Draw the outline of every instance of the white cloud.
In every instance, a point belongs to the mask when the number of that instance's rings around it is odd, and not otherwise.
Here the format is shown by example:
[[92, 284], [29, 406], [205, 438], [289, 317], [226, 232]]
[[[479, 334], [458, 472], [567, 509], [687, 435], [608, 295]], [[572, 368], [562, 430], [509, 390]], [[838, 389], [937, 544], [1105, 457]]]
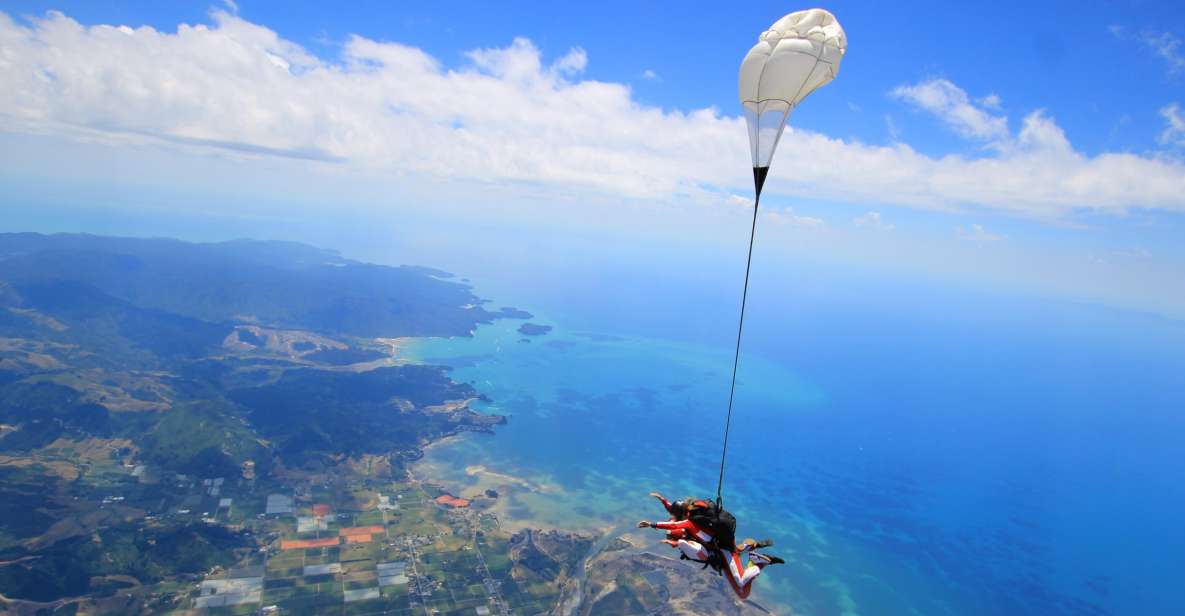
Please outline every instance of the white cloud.
[[586, 69], [588, 60], [586, 51], [581, 48], [574, 48], [554, 63], [553, 67], [558, 73], [565, 76], [574, 76], [580, 74]]
[[1132, 32], [1120, 25], [1112, 25], [1107, 28], [1114, 37], [1122, 41], [1131, 40], [1137, 41], [1166, 63], [1171, 76], [1185, 71], [1185, 56], [1181, 49], [1181, 40], [1171, 32], [1148, 29], [1144, 29], [1138, 33]]
[[812, 228], [824, 226], [825, 222], [822, 218], [794, 214], [792, 210], [788, 209], [779, 211], [770, 211], [765, 214], [766, 219], [775, 224], [796, 227]]
[[1166, 126], [1159, 136], [1159, 142], [1164, 145], [1174, 145], [1180, 147], [1185, 147], [1185, 115], [1178, 104], [1172, 103], [1160, 109], [1160, 115], [1165, 119]]
[[1002, 110], [1002, 100], [997, 94], [993, 93], [975, 100], [982, 107], [998, 111]]
[[958, 235], [966, 240], [978, 243], [996, 242], [1002, 240], [1002, 236], [988, 232], [981, 224], [973, 224], [966, 228], [959, 227], [957, 230]]
[[[934, 114], [963, 137], [986, 141], [994, 141], [1007, 137], [1009, 131], [1006, 117], [992, 115], [972, 102], [966, 92], [948, 80], [939, 78], [911, 85], [897, 87], [890, 93], [893, 97], [903, 100], [923, 110]], [[991, 94], [987, 99], [998, 107], [999, 98]]]
[[895, 225], [883, 221], [882, 216], [879, 212], [871, 211], [853, 219], [853, 223], [858, 226], [874, 229], [889, 231], [894, 229]]
[[[57, 12], [18, 23], [0, 12], [0, 131], [42, 133], [107, 143], [159, 143], [242, 158], [281, 156], [344, 165], [413, 183], [417, 178], [522, 187], [569, 198], [578, 193], [652, 200], [696, 198], [716, 202], [751, 188], [744, 121], [715, 109], [667, 110], [636, 102], [627, 85], [581, 78], [589, 57], [578, 47], [548, 65], [531, 41], [519, 38], [504, 47], [469, 51], [464, 66], [450, 68], [418, 48], [354, 36], [344, 43], [339, 59], [319, 58], [262, 26], [216, 10], [210, 24], [182, 25], [173, 33], [142, 27], [84, 26]], [[922, 155], [903, 142], [881, 147], [791, 127], [784, 136], [766, 192], [815, 199], [939, 209], [973, 206], [1041, 218], [1059, 218], [1079, 209], [1120, 213], [1136, 207], [1185, 212], [1185, 164], [1169, 158], [1122, 153], [1084, 154], [1075, 149], [1055, 121], [1040, 111], [1028, 114], [1016, 135], [1009, 133], [1007, 119], [987, 112], [950, 81], [940, 80], [897, 89], [901, 97], [938, 114], [959, 131], [994, 145], [980, 157]]]
[[642, 72], [641, 76], [643, 79], [653, 81], [661, 81], [660, 77], [654, 70], [650, 69], [646, 69]]
[[[521, 83], [533, 82], [558, 83], [562, 78], [577, 76], [587, 67], [587, 54], [582, 48], [574, 48], [548, 67], [543, 66], [539, 52], [527, 38], [517, 37], [507, 48], [477, 49], [465, 54], [477, 68], [491, 76], [502, 78], [507, 81]], [[382, 63], [389, 58], [397, 58], [405, 53], [426, 58], [419, 50], [389, 43], [378, 43], [355, 36], [351, 42], [355, 49], [347, 48], [347, 56], [354, 55], [363, 60], [372, 60]], [[418, 67], [438, 69], [434, 60], [430, 60], [430, 64], [423, 64]]]
[[753, 198], [730, 193], [727, 200], [728, 203], [739, 207], [749, 208], [753, 206]]
[[1178, 74], [1185, 70], [1185, 56], [1181, 51], [1181, 42], [1176, 36], [1169, 32], [1157, 32], [1146, 31], [1140, 36], [1140, 40], [1159, 57], [1168, 64], [1170, 74]]

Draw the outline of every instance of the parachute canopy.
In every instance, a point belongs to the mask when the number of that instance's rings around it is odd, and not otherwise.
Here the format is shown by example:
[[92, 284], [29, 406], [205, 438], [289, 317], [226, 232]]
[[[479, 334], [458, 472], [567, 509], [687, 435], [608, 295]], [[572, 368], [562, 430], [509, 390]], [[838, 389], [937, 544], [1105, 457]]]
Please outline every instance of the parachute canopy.
[[739, 96], [745, 112], [750, 140], [756, 196], [752, 221], [726, 419], [717, 491], [716, 506], [720, 508], [730, 425], [735, 396], [736, 384], [759, 204], [762, 190], [776, 146], [791, 111], [811, 93], [835, 78], [847, 46], [845, 33], [834, 16], [822, 8], [791, 13], [778, 20], [766, 31], [760, 35], [758, 43], [748, 52], [741, 65], [739, 79]]
[[847, 44], [845, 33], [835, 17], [828, 11], [818, 8], [790, 13], [778, 20], [765, 32], [760, 35], [758, 43], [748, 52], [741, 65], [739, 77], [739, 93], [748, 126], [754, 169], [768, 168], [789, 114], [807, 95], [836, 78]]

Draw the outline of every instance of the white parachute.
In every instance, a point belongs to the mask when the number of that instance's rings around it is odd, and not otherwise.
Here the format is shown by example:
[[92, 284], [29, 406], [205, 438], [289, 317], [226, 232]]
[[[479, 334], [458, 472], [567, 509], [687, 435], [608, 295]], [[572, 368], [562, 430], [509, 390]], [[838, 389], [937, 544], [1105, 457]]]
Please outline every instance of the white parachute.
[[744, 108], [749, 134], [755, 178], [760, 172], [758, 193], [765, 173], [769, 166], [788, 117], [795, 107], [812, 92], [833, 80], [837, 74], [847, 46], [845, 33], [835, 17], [828, 11], [817, 8], [790, 13], [778, 20], [766, 31], [760, 35], [758, 43], [751, 48], [741, 64], [739, 79], [739, 97]]
[[761, 34], [758, 42], [746, 55], [741, 65], [739, 79], [739, 94], [748, 125], [756, 193], [739, 319], [719, 474], [716, 502], [718, 508], [722, 502], [722, 490], [741, 345], [758, 210], [761, 193], [775, 149], [791, 112], [806, 96], [836, 78], [847, 44], [846, 35], [834, 15], [824, 9], [811, 9], [791, 13], [778, 20], [766, 31]]

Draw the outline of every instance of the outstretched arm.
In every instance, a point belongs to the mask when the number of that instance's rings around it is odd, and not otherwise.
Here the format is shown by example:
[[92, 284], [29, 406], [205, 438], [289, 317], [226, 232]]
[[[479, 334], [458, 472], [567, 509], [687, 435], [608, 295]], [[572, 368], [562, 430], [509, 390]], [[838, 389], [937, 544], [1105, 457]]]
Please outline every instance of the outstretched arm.
[[688, 520], [682, 520], [680, 521], [671, 521], [665, 522], [649, 523], [650, 527], [663, 530], [683, 530], [693, 534], [696, 530], [695, 524]]
[[672, 503], [659, 493], [657, 492], [651, 492], [649, 495], [659, 500], [669, 514], [674, 518], [676, 514], [672, 507]]
[[663, 530], [679, 530], [694, 531], [695, 527], [690, 521], [686, 520], [682, 521], [654, 522], [646, 521], [640, 521], [636, 524], [638, 528], [653, 528]]

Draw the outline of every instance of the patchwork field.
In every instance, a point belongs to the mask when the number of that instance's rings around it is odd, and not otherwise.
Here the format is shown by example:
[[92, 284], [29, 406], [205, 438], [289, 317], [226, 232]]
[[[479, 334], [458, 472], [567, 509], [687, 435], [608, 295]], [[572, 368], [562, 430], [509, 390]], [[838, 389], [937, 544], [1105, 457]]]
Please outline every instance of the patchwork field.
[[[219, 614], [251, 614], [261, 610], [290, 614], [532, 614], [552, 610], [560, 595], [560, 580], [540, 581], [510, 557], [512, 537], [497, 530], [497, 521], [476, 509], [458, 509], [437, 502], [433, 490], [413, 483], [393, 482], [373, 488], [329, 487], [324, 484], [302, 486], [296, 495], [260, 494], [261, 485], [245, 488], [255, 493], [239, 497], [226, 515], [250, 528], [265, 544], [233, 569], [215, 571], [196, 585], [178, 606]], [[268, 504], [285, 503], [291, 498], [291, 511], [267, 514]], [[363, 509], [348, 508], [362, 502]]]

